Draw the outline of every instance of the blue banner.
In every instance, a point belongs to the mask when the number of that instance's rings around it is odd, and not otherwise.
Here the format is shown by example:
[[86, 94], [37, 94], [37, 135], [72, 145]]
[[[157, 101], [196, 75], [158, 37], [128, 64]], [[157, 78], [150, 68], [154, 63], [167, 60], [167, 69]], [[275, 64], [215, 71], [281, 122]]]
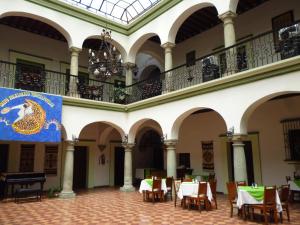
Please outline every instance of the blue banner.
[[42, 93], [4, 88], [0, 88], [0, 140], [12, 141], [45, 142], [61, 142], [61, 125], [62, 103], [62, 97], [60, 96], [49, 95]]

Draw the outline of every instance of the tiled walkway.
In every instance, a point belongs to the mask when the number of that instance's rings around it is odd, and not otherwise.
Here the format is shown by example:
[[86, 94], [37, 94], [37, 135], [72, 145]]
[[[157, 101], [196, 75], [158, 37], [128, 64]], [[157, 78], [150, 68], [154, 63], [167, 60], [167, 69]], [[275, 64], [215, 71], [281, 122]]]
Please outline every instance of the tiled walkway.
[[[196, 210], [184, 210], [180, 207], [174, 207], [174, 202], [168, 201], [169, 202], [157, 203], [143, 202], [141, 194], [137, 192], [129, 193], [124, 193], [112, 188], [103, 188], [78, 194], [75, 199], [62, 200], [57, 198], [53, 199], [48, 199], [44, 198], [41, 202], [29, 202], [17, 204], [12, 202], [0, 202], [0, 225], [13, 224], [17, 225], [50, 224], [120, 224], [135, 224], [146, 225], [151, 224], [155, 225], [162, 224], [189, 224], [217, 225], [256, 224], [262, 224], [258, 222], [243, 221], [236, 216], [230, 219], [229, 212], [229, 208], [225, 196], [219, 195], [218, 202], [219, 206], [218, 210], [206, 211], [200, 212]], [[291, 210], [291, 223], [287, 223], [285, 218], [284, 224], [300, 224], [300, 205], [294, 204]]]

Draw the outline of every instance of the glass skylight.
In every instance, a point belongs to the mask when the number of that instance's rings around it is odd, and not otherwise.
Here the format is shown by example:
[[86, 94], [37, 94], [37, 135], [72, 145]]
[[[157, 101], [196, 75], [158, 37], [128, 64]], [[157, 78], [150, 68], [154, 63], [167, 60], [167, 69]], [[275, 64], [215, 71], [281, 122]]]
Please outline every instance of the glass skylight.
[[144, 13], [162, 0], [59, 0], [84, 9], [100, 15], [109, 19], [126, 24], [128, 24], [133, 20]]

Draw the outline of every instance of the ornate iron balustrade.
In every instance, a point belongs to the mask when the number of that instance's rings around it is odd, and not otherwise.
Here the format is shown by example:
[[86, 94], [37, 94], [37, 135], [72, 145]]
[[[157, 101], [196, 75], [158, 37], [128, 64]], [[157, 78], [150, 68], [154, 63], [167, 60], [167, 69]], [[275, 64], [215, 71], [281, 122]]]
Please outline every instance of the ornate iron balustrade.
[[165, 72], [161, 73], [159, 78], [144, 80], [126, 87], [103, 81], [88, 79], [82, 80], [75, 76], [63, 73], [47, 70], [36, 70], [30, 72], [19, 70], [16, 64], [3, 61], [0, 61], [0, 86], [4, 87], [15, 88], [44, 92], [53, 94], [70, 96], [75, 97], [122, 104], [128, 104], [163, 94], [224, 77], [243, 71], [255, 68], [295, 56], [300, 54], [300, 34], [295, 31], [300, 31], [300, 26], [297, 28], [294, 27], [281, 31], [281, 38], [278, 40], [273, 38], [278, 32], [269, 31], [254, 37], [246, 39], [233, 46], [212, 53], [197, 59], [192, 63], [184, 64]]
[[91, 79], [86, 79], [83, 83], [78, 77], [67, 74], [49, 70], [37, 70], [33, 72], [22, 72], [22, 70], [18, 69], [18, 65], [10, 62], [0, 61], [0, 86], [3, 87], [13, 88], [26, 90], [42, 92], [59, 95], [63, 95], [68, 96], [110, 102], [115, 102], [114, 89], [114, 84]]
[[[274, 39], [274, 35], [278, 35], [278, 32], [269, 31], [254, 37], [248, 38], [231, 47], [223, 49], [197, 59], [191, 64], [184, 64], [165, 72], [161, 73], [159, 80], [145, 80], [126, 87], [128, 93], [130, 93], [127, 103], [137, 102], [148, 97], [145, 96], [152, 97], [161, 94], [178, 90], [213, 80], [232, 75], [233, 74], [262, 66], [295, 56], [300, 54], [300, 34], [296, 34], [295, 32], [285, 33], [285, 37], [280, 41]], [[154, 90], [146, 88], [153, 86]]]

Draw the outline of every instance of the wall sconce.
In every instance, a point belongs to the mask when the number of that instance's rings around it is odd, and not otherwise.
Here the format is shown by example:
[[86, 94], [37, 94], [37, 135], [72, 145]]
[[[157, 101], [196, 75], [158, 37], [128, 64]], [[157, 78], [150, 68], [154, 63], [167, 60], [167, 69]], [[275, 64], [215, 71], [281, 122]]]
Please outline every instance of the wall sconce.
[[122, 140], [122, 144], [127, 144], [128, 142], [128, 134], [125, 134]]
[[166, 139], [167, 141], [167, 134], [165, 134], [161, 136], [161, 141], [163, 144]]
[[228, 138], [232, 138], [234, 133], [234, 127], [232, 127], [234, 126], [230, 127], [226, 133], [226, 134]]
[[75, 136], [77, 135], [72, 134], [72, 140], [74, 143], [78, 143], [79, 141], [79, 139]]
[[107, 145], [103, 145], [99, 144], [98, 147], [99, 151], [102, 152], [103, 152], [106, 146]]

